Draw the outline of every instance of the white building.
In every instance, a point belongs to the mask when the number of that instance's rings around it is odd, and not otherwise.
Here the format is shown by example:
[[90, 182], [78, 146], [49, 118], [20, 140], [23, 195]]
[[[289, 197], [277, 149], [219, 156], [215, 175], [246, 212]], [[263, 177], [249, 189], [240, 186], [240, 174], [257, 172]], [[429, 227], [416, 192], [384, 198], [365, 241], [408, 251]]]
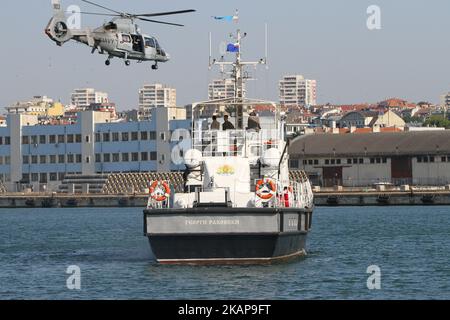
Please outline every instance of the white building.
[[450, 92], [441, 96], [441, 106], [444, 107], [449, 108], [450, 106]]
[[171, 109], [176, 108], [177, 98], [176, 93], [176, 89], [166, 86], [162, 84], [154, 84], [150, 85], [144, 85], [139, 91], [139, 109], [142, 119], [143, 120], [147, 120], [151, 117], [151, 112], [153, 109], [162, 107]]
[[312, 106], [317, 105], [317, 80], [309, 80], [300, 75], [294, 75], [292, 76], [286, 76], [280, 81], [279, 85], [280, 93], [279, 97], [281, 106], [288, 107], [308, 106]]
[[[218, 80], [214, 80], [212, 83], [209, 84], [208, 89], [208, 99], [211, 100], [217, 100], [221, 99], [234, 98], [236, 95], [236, 88], [235, 83], [233, 79], [222, 79]], [[245, 95], [245, 82], [244, 84], [244, 97]]]
[[71, 104], [79, 108], [86, 108], [93, 104], [97, 104], [108, 103], [108, 94], [103, 92], [99, 92], [92, 88], [86, 88], [82, 89], [77, 89], [72, 93], [71, 98]]
[[32, 114], [36, 115], [45, 114], [49, 105], [53, 103], [52, 99], [45, 96], [35, 96], [32, 100], [28, 101], [18, 102], [10, 106], [5, 108], [9, 114]]

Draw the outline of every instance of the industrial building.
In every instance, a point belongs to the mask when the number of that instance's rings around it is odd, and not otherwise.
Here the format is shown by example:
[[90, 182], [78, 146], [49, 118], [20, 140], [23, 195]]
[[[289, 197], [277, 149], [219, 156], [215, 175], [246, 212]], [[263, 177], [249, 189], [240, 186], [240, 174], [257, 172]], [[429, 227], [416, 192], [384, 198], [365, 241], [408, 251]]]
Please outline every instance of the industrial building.
[[290, 164], [292, 170], [305, 170], [311, 178], [313, 183], [318, 186], [329, 187], [339, 186], [350, 187], [372, 186], [381, 183], [397, 185], [422, 185], [441, 186], [450, 184], [450, 130], [436, 131], [389, 133], [343, 134], [314, 134], [301, 136], [292, 141], [290, 151]]
[[157, 108], [152, 111], [152, 121], [111, 123], [111, 112], [80, 111], [75, 124], [67, 125], [38, 125], [38, 117], [33, 115], [15, 114], [7, 115], [7, 127], [0, 127], [0, 179], [7, 191], [14, 192], [31, 187], [34, 191], [41, 190], [44, 184], [46, 190], [52, 190], [56, 191], [67, 176], [77, 175], [82, 176], [93, 176], [113, 173], [148, 172], [167, 172], [179, 170], [180, 166], [172, 162], [172, 152], [179, 141], [172, 141], [172, 134], [175, 130], [190, 128], [190, 120], [169, 120], [169, 110], [165, 108]]

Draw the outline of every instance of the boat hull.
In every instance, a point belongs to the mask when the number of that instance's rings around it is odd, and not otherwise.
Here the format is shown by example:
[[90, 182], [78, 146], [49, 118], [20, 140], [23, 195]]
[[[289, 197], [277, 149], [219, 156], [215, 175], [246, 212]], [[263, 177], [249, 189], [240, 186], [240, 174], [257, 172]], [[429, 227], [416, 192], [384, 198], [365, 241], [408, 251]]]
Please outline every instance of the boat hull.
[[148, 238], [156, 260], [162, 264], [265, 264], [293, 259], [305, 255], [307, 236], [311, 228], [312, 218], [312, 210], [292, 209], [243, 209], [221, 208], [209, 208], [205, 209], [173, 210], [145, 210], [145, 234]]

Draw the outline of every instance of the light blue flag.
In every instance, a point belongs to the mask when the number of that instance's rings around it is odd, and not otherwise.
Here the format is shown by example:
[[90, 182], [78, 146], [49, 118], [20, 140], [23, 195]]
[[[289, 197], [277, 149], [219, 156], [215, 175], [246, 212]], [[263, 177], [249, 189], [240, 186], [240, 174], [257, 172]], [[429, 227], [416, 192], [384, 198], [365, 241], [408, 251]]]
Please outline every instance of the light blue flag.
[[213, 18], [216, 20], [220, 20], [227, 21], [231, 22], [235, 20], [235, 16], [214, 16]]

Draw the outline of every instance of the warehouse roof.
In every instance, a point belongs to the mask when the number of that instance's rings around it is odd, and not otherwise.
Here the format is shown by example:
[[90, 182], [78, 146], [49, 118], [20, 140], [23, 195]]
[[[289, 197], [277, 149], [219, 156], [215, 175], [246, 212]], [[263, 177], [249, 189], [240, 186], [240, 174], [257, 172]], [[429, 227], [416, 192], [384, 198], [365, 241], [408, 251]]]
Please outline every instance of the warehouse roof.
[[291, 142], [290, 151], [291, 158], [314, 157], [332, 157], [363, 156], [373, 156], [382, 155], [386, 156], [417, 155], [450, 155], [450, 130], [444, 131], [409, 132], [395, 133], [350, 134], [316, 134], [301, 136]]

